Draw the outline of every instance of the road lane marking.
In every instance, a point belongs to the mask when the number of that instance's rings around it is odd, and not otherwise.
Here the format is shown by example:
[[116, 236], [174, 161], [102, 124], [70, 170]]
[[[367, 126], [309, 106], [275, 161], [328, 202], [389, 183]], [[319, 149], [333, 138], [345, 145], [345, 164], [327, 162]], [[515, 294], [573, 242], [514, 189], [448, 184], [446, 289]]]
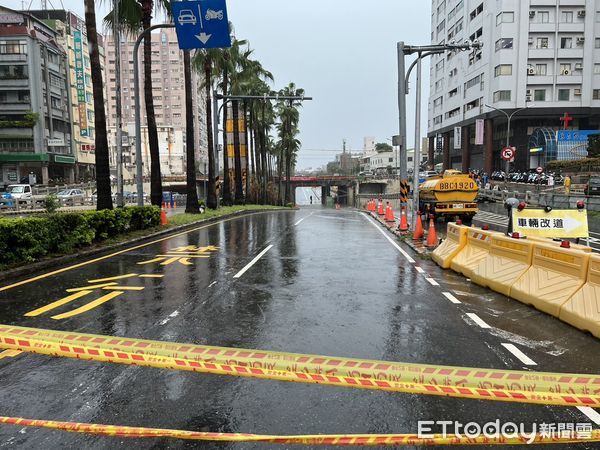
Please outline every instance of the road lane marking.
[[208, 287], [209, 288], [210, 288], [216, 284], [217, 282], [216, 280], [212, 282]]
[[578, 406], [577, 408], [591, 420], [597, 425], [600, 425], [600, 413], [599, 413], [594, 409], [590, 407], [586, 407]]
[[443, 295], [454, 304], [461, 304], [461, 301], [456, 298], [453, 294], [448, 292], [444, 292]]
[[476, 314], [472, 313], [467, 313], [467, 316], [480, 327], [484, 329], [490, 329], [491, 327], [485, 322]]
[[294, 225], [294, 226], [298, 226], [301, 223], [306, 219], [314, 214], [315, 213], [312, 213], [308, 215], [297, 221]]
[[367, 216], [362, 216], [364, 217], [395, 247], [407, 260], [409, 263], [414, 264], [417, 262], [405, 251], [395, 242], [374, 222]]
[[167, 318], [160, 322], [160, 325], [164, 325], [170, 321], [171, 319], [176, 317], [179, 315], [179, 311], [177, 310], [174, 311], [174, 312], [170, 314]]
[[86, 266], [92, 264], [143, 248], [181, 236], [231, 221], [237, 220], [241, 218], [273, 211], [263, 211], [259, 212], [255, 212], [241, 216], [237, 216], [210, 223], [209, 224], [194, 228], [178, 233], [169, 235], [165, 237], [132, 247], [127, 248], [107, 255], [79, 263], [27, 279], [6, 286], [0, 287], [0, 292], [2, 292], [19, 286], [37, 281], [68, 271]]
[[427, 277], [426, 280], [433, 286], [440, 286], [438, 282], [432, 278]]
[[274, 246], [270, 245], [266, 248], [260, 253], [248, 264], [236, 274], [233, 278], [239, 278], [248, 270]]
[[416, 269], [418, 273], [423, 274], [425, 274], [425, 270], [420, 267], [416, 266], [415, 269]]
[[23, 315], [29, 317], [35, 317], [66, 304], [81, 297], [83, 297], [93, 292], [92, 290], [82, 290], [74, 294], [66, 297], [60, 300], [56, 301], [38, 309], [29, 312]]
[[513, 344], [505, 343], [500, 344], [505, 348], [522, 362], [526, 365], [537, 365], [533, 360], [526, 355], [514, 345]]
[[123, 291], [114, 291], [99, 298], [83, 306], [68, 312], [50, 317], [55, 320], [60, 320], [72, 317], [89, 311], [115, 298], [124, 293]]

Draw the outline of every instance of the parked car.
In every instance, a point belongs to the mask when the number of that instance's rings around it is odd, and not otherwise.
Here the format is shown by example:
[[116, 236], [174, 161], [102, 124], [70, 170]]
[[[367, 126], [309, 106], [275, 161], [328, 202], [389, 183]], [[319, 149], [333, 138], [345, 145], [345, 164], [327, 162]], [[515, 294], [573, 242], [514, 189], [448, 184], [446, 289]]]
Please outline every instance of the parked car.
[[85, 191], [78, 189], [69, 189], [58, 192], [57, 196], [60, 201], [64, 204], [72, 205], [79, 204], [84, 204], [85, 200]]
[[[97, 191], [94, 191], [91, 196], [92, 205], [97, 203]], [[116, 193], [111, 193], [111, 196], [113, 203], [116, 203]]]
[[600, 195], [600, 176], [591, 176], [586, 185], [585, 190], [585, 194], [589, 196], [590, 195]]

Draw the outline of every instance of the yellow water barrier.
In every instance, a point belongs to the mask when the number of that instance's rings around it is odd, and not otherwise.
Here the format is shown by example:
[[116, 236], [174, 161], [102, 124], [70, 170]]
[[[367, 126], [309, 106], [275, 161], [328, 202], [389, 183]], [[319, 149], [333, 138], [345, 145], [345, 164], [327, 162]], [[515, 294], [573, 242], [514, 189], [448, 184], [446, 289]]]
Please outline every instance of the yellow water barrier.
[[473, 271], [489, 254], [492, 236], [501, 234], [500, 233], [474, 228], [467, 229], [466, 243], [462, 250], [453, 258], [450, 264], [450, 268], [456, 272], [461, 273], [467, 277], [471, 278]]
[[561, 307], [558, 318], [582, 330], [588, 331], [600, 339], [600, 255], [595, 254], [590, 257], [589, 268], [587, 276], [587, 282]]
[[222, 375], [386, 391], [496, 401], [552, 405], [600, 407], [600, 375], [571, 374], [444, 366], [358, 359], [205, 346], [46, 330], [0, 325], [0, 348], [53, 356], [148, 367]]
[[467, 240], [467, 234], [469, 227], [464, 226], [453, 223], [448, 223], [447, 230], [447, 236], [443, 243], [439, 246], [436, 249], [432, 254], [432, 259], [441, 267], [445, 269], [450, 268], [451, 260], [465, 247]]
[[339, 446], [405, 446], [458, 445], [462, 446], [473, 445], [514, 445], [537, 444], [567, 444], [600, 442], [600, 429], [578, 432], [560, 433], [544, 433], [504, 436], [499, 433], [490, 435], [482, 434], [476, 437], [451, 434], [445, 435], [437, 434], [430, 437], [420, 437], [416, 434], [379, 434], [315, 435], [261, 435], [242, 433], [226, 433], [187, 431], [183, 430], [125, 426], [30, 419], [15, 417], [0, 416], [0, 424], [13, 425], [20, 427], [42, 428], [67, 432], [96, 435], [119, 438], [166, 438], [199, 441], [230, 442], [246, 442], [287, 445], [297, 444], [314, 446], [318, 445]]
[[517, 281], [510, 289], [510, 297], [535, 307], [558, 318], [561, 307], [586, 283], [590, 254], [583, 251], [557, 247], [550, 244], [536, 243], [533, 248], [532, 266]]
[[[535, 242], [544, 243], [558, 247], [560, 247], [562, 240], [554, 240], [549, 238], [533, 236], [526, 236], [527, 239]], [[593, 249], [589, 246], [571, 243], [569, 248], [582, 251], [586, 253], [592, 253]]]
[[511, 287], [531, 266], [534, 242], [523, 239], [517, 239], [500, 235], [494, 235], [491, 240], [490, 254], [474, 269], [471, 279], [475, 283], [484, 287], [488, 287], [502, 294], [509, 296]]

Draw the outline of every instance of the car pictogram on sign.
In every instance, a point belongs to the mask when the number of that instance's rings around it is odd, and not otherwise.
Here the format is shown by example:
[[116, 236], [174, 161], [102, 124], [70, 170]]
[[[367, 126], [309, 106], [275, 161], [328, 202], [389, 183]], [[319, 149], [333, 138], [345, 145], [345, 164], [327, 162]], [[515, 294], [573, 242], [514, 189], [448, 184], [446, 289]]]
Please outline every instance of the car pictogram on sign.
[[183, 9], [185, 10], [181, 10], [179, 15], [177, 19], [180, 25], [189, 24], [195, 25], [197, 21], [196, 17], [192, 11], [188, 9]]

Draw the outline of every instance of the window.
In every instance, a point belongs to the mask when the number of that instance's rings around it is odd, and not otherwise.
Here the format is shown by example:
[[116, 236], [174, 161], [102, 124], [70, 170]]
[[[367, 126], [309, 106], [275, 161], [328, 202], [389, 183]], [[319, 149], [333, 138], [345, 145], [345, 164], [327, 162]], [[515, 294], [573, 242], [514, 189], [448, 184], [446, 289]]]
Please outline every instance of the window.
[[546, 99], [546, 91], [545, 89], [541, 89], [539, 90], [535, 90], [534, 93], [534, 100], [537, 101], [545, 101]]
[[27, 54], [27, 40], [2, 40], [0, 43], [0, 54]]
[[478, 7], [471, 11], [470, 16], [470, 20], [473, 20], [483, 12], [483, 3], [481, 3]]
[[513, 23], [514, 21], [514, 12], [502, 12], [498, 14], [496, 18], [496, 22], [497, 26], [501, 24], [502, 23]]
[[561, 21], [564, 23], [572, 23], [573, 21], [573, 11], [563, 11], [561, 15]]
[[497, 51], [505, 49], [513, 49], [513, 38], [503, 38], [496, 41], [495, 48], [496, 52]]
[[570, 37], [562, 37], [560, 43], [561, 46], [559, 47], [562, 49], [572, 48], [572, 38]]
[[500, 90], [502, 91], [498, 91], [494, 92], [493, 96], [493, 100], [496, 104], [496, 102], [505, 101], [511, 101], [511, 91], [507, 90]]
[[561, 63], [560, 66], [560, 74], [563, 75], [569, 75], [571, 72], [571, 64], [569, 63]]
[[558, 92], [558, 100], [561, 101], [569, 101], [570, 99], [570, 90], [568, 89], [559, 89]]
[[550, 16], [548, 11], [541, 11], [537, 12], [537, 22], [540, 23], [549, 23], [550, 19]]
[[537, 46], [535, 46], [539, 49], [548, 48], [549, 46], [549, 41], [548, 37], [538, 37], [537, 40]]
[[595, 48], [600, 48], [600, 38], [595, 38]]
[[547, 75], [547, 64], [536, 64], [535, 69], [535, 71], [536, 75], [540, 76], [544, 76]]
[[436, 98], [433, 103], [434, 108], [437, 108], [443, 105], [443, 97], [439, 96], [441, 97]]
[[593, 92], [593, 100], [600, 100], [600, 89], [594, 89]]
[[495, 77], [502, 76], [507, 76], [512, 75], [512, 65], [508, 64], [503, 64], [495, 67]]

